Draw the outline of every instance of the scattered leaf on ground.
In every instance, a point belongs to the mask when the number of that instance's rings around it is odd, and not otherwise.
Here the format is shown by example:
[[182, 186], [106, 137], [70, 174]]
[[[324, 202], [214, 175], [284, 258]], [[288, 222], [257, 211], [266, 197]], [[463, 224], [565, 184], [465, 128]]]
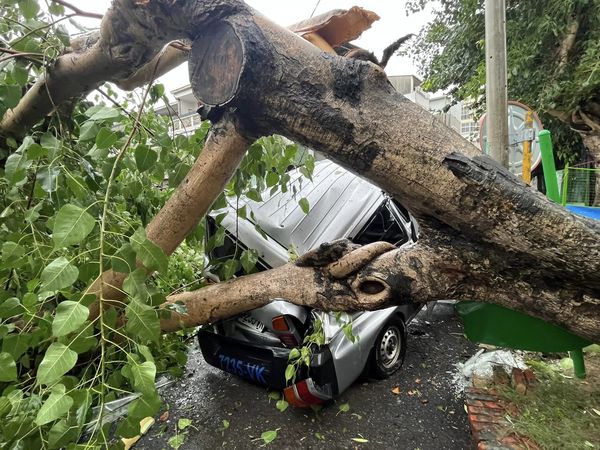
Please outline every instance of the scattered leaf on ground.
[[340, 405], [339, 406], [339, 411], [341, 412], [345, 412], [349, 411], [350, 407], [348, 403], [344, 403]]
[[368, 443], [369, 441], [367, 439], [363, 438], [352, 438], [352, 440], [358, 443]]
[[168, 420], [169, 418], [169, 412], [168, 410], [166, 411], [160, 415], [159, 420], [162, 422], [164, 422]]
[[279, 430], [268, 430], [270, 431], [266, 431], [261, 434], [261, 438], [265, 444], [268, 444], [275, 440], [277, 436], [277, 431]]
[[395, 395], [399, 395], [401, 394], [401, 390], [399, 386], [397, 386], [393, 388], [392, 387], [391, 392]]
[[283, 412], [287, 409], [289, 405], [287, 401], [283, 400], [278, 400], [276, 404], [276, 408], [281, 412]]
[[176, 434], [168, 439], [168, 443], [171, 447], [172, 448], [176, 450], [178, 449], [182, 446], [185, 441], [185, 434]]
[[189, 419], [185, 418], [180, 418], [177, 425], [179, 430], [183, 430], [190, 426], [192, 423], [193, 422]]

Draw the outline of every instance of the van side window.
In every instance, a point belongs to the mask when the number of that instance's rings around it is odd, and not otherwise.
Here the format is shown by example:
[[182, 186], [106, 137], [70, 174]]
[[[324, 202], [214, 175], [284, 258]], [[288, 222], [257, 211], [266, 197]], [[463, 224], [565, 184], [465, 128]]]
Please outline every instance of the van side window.
[[363, 228], [352, 241], [358, 244], [363, 245], [378, 241], [384, 241], [399, 246], [407, 242], [408, 238], [406, 231], [393, 212], [387, 199], [374, 214]]

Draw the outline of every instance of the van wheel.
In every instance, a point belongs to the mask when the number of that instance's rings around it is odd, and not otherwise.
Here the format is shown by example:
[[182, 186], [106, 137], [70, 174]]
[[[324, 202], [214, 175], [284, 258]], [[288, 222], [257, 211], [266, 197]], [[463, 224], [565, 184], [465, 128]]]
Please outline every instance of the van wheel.
[[404, 321], [399, 316], [393, 316], [386, 324], [380, 332], [374, 344], [371, 367], [371, 376], [378, 379], [384, 379], [389, 377], [402, 367], [404, 360], [406, 349], [406, 327]]

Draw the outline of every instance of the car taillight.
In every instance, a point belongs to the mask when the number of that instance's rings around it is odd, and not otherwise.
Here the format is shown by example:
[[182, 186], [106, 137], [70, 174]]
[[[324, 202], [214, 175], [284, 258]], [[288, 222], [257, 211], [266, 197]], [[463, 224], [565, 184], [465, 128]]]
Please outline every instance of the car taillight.
[[290, 328], [285, 317], [283, 315], [281, 316], [277, 316], [272, 319], [272, 324], [273, 330], [283, 332], [288, 331], [291, 329]]
[[308, 378], [284, 389], [284, 396], [286, 401], [290, 404], [296, 407], [308, 407], [311, 405], [316, 405], [323, 404], [324, 402], [332, 397], [330, 389], [325, 388], [325, 389], [317, 387], [311, 378]]
[[300, 336], [295, 330], [293, 326], [285, 316], [281, 315], [282, 316], [277, 316], [272, 319], [272, 327], [275, 332], [280, 340], [286, 347], [290, 348], [297, 347], [300, 343]]
[[281, 342], [287, 347], [296, 347], [300, 344], [296, 338], [293, 334], [289, 333], [284, 333], [286, 334], [278, 334], [278, 336]]

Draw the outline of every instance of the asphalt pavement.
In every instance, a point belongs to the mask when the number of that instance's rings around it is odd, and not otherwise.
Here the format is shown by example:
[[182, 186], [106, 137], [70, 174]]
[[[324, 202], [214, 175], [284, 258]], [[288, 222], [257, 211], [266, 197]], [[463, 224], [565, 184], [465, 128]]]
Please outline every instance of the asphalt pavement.
[[[457, 363], [466, 361], [475, 351], [475, 345], [463, 338], [461, 322], [454, 314], [452, 305], [440, 303], [434, 308], [433, 313], [422, 312], [410, 326], [406, 358], [403, 368], [392, 377], [383, 381], [359, 380], [333, 403], [318, 411], [289, 408], [281, 413], [266, 390], [214, 368], [205, 363], [196, 344], [191, 348], [185, 376], [161, 391], [166, 412], [134, 448], [148, 450], [169, 449], [180, 440], [180, 450], [195, 449], [250, 449], [263, 447], [277, 449], [327, 449], [350, 448], [426, 450], [468, 449], [472, 447], [469, 428], [462, 397], [456, 394], [451, 380]], [[267, 446], [261, 438], [261, 433], [277, 429], [277, 437]], [[182, 424], [192, 423], [182, 431], [176, 431], [179, 419], [185, 419]]]

